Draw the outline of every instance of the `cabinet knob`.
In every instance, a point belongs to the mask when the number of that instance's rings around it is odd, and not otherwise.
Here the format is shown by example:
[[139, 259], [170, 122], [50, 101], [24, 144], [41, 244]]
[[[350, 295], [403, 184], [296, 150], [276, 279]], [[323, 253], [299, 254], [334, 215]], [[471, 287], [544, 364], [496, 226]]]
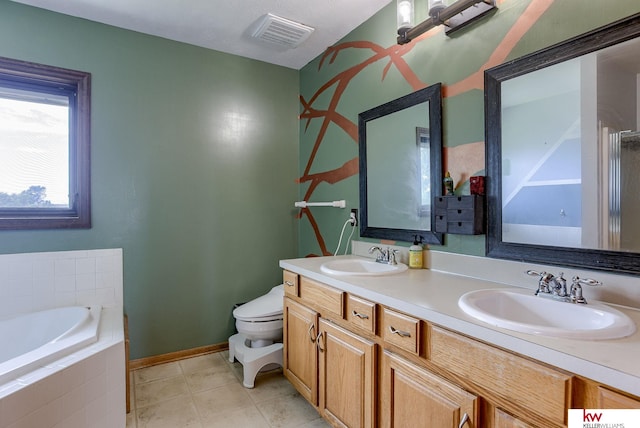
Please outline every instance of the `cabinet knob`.
[[296, 285], [293, 282], [289, 281], [285, 281], [285, 285], [289, 286], [290, 287]]

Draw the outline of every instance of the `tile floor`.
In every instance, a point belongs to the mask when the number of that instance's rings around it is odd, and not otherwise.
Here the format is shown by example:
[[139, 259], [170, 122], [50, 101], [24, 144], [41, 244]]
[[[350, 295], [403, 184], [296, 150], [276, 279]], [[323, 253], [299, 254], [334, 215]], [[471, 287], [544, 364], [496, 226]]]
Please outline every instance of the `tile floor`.
[[132, 371], [131, 379], [131, 411], [127, 416], [127, 428], [212, 428], [216, 427], [251, 428], [293, 427], [324, 428], [329, 426], [284, 377], [281, 369], [259, 374], [252, 390], [242, 387], [242, 365], [228, 362], [228, 352], [224, 351]]

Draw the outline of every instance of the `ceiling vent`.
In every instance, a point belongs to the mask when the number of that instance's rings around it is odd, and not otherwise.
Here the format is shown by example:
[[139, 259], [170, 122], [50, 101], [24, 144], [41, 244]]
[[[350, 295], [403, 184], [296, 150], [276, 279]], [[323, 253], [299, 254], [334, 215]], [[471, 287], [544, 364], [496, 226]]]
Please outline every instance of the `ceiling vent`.
[[305, 41], [311, 34], [314, 30], [314, 28], [283, 18], [269, 13], [263, 17], [259, 23], [257, 28], [252, 35], [252, 37], [262, 41], [288, 48], [295, 48]]

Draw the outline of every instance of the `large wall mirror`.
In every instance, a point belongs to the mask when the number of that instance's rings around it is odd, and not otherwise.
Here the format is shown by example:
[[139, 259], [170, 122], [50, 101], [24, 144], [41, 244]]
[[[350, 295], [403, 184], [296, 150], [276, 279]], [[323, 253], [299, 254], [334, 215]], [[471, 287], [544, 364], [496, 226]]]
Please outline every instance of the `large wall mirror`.
[[640, 117], [640, 14], [485, 71], [485, 107], [488, 192], [488, 214], [487, 255], [492, 257], [624, 272], [640, 272]]
[[442, 123], [441, 84], [437, 83], [359, 114], [360, 235], [366, 237], [407, 241], [413, 241], [416, 234], [426, 243], [442, 244], [443, 234], [432, 231], [436, 219], [432, 206], [433, 196], [441, 196], [442, 162]]

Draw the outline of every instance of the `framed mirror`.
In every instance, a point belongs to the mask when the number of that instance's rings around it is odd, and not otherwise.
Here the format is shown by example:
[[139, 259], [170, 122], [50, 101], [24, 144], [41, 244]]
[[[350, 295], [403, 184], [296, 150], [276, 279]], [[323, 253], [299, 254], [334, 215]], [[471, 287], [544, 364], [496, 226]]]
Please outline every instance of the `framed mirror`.
[[488, 196], [487, 254], [491, 257], [630, 273], [640, 273], [640, 136], [640, 19], [639, 14], [485, 71], [485, 119]]
[[435, 214], [432, 208], [433, 197], [442, 195], [442, 117], [441, 84], [437, 83], [359, 114], [360, 228], [360, 236], [412, 242], [417, 234], [424, 243], [443, 244], [443, 234], [434, 232]]

